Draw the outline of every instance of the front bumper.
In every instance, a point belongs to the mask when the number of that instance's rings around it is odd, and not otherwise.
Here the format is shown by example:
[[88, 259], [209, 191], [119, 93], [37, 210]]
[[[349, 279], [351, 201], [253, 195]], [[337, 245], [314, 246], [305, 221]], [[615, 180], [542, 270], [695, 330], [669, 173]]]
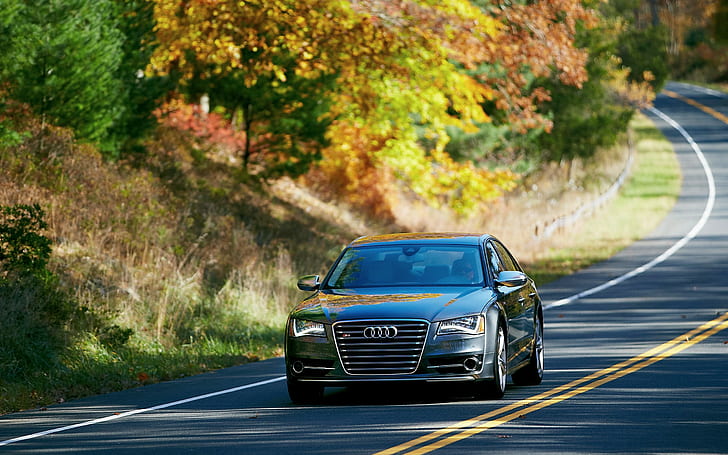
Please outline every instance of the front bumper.
[[402, 381], [437, 382], [447, 382], [451, 381], [464, 382], [482, 379], [493, 379], [492, 356], [486, 350], [485, 335], [436, 335], [436, 324], [428, 324], [425, 340], [416, 365], [410, 373], [379, 374], [371, 372], [354, 373], [345, 366], [331, 326], [326, 326], [326, 337], [296, 337], [288, 336], [286, 340], [286, 366], [288, 379], [292, 381], [314, 383], [333, 386], [374, 382], [398, 382]]

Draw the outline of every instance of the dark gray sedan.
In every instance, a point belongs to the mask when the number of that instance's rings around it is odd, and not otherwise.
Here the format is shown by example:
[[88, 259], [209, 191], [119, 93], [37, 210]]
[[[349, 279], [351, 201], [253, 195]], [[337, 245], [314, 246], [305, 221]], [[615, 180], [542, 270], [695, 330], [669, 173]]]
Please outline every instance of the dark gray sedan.
[[544, 360], [542, 306], [535, 285], [501, 242], [489, 235], [431, 233], [397, 234], [359, 238], [346, 247], [323, 280], [317, 275], [302, 277], [298, 283], [299, 289], [314, 292], [291, 311], [286, 328], [286, 370], [289, 395], [295, 403], [313, 402], [320, 398], [325, 386], [346, 386], [361, 383], [410, 381], [471, 383], [476, 397], [501, 398], [504, 393], [508, 373], [516, 384], [538, 384], [542, 381]]

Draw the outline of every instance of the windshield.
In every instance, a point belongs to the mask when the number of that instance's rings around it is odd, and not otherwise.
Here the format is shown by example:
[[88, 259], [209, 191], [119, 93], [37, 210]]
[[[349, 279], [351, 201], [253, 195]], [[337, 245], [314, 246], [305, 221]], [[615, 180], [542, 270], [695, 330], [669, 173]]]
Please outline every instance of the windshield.
[[430, 286], [434, 285], [471, 286], [483, 286], [484, 282], [481, 256], [477, 246], [459, 245], [409, 245], [371, 246], [349, 248], [343, 253], [331, 273], [325, 287], [331, 289], [391, 286]]

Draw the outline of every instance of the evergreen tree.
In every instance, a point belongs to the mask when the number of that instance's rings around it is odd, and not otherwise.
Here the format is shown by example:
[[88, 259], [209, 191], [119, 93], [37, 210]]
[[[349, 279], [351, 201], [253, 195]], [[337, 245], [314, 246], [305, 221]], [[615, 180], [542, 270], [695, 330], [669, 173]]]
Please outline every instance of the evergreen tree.
[[[4, 50], [0, 55], [0, 113], [6, 109], [7, 93], [7, 88], [5, 82], [7, 78], [9, 64], [12, 60], [12, 53], [5, 51], [10, 49], [11, 42], [10, 37], [11, 24], [15, 21], [16, 17], [22, 6], [20, 0], [2, 0], [0, 3], [0, 49]], [[0, 147], [2, 147], [16, 143], [20, 137], [16, 131], [14, 131], [12, 123], [9, 119], [0, 116]]]
[[26, 0], [7, 29], [3, 77], [9, 84], [10, 96], [31, 106], [43, 121], [74, 128], [79, 138], [96, 142], [106, 149], [112, 148], [107, 132], [122, 111], [119, 102], [120, 83], [116, 75], [120, 64], [123, 36], [117, 28], [116, 7], [110, 0]]
[[619, 56], [622, 61], [622, 66], [630, 68], [630, 80], [643, 83], [645, 71], [653, 75], [653, 79], [647, 80], [657, 93], [662, 89], [669, 76], [668, 57], [666, 48], [667, 38], [667, 29], [663, 26], [656, 26], [643, 29], [632, 28], [623, 33], [619, 38]]
[[142, 141], [156, 124], [156, 119], [152, 113], [159, 105], [164, 94], [172, 88], [174, 79], [170, 77], [149, 76], [144, 72], [154, 48], [153, 44], [155, 39], [154, 30], [155, 21], [153, 15], [154, 2], [150, 0], [114, 0], [119, 8], [118, 16], [119, 28], [124, 36], [121, 61], [117, 71], [117, 77], [121, 83], [120, 104], [123, 108], [118, 119], [111, 128], [110, 133], [120, 145], [117, 154], [144, 152]]

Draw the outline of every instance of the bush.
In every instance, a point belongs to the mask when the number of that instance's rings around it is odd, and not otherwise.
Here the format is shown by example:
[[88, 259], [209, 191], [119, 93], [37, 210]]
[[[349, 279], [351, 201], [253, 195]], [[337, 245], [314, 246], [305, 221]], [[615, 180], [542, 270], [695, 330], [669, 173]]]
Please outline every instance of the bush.
[[66, 325], [73, 315], [74, 306], [71, 300], [59, 287], [56, 278], [46, 268], [51, 251], [50, 240], [39, 232], [47, 227], [43, 219], [44, 213], [39, 205], [0, 206], [0, 310], [4, 316], [0, 320], [0, 380], [20, 380], [33, 371], [59, 365], [58, 354], [66, 342]]
[[48, 227], [43, 219], [44, 213], [38, 204], [30, 205], [19, 204], [11, 207], [0, 205], [0, 278], [11, 279], [13, 275], [23, 276], [28, 275], [40, 275], [44, 273], [51, 252], [50, 240], [38, 232]]
[[60, 290], [54, 277], [50, 273], [43, 276], [28, 275], [14, 281], [0, 280], [0, 305], [3, 315], [0, 319], [0, 381], [22, 381], [29, 375], [35, 372], [48, 370], [61, 367], [59, 355], [67, 344], [66, 324], [73, 314], [74, 305], [65, 293]]

